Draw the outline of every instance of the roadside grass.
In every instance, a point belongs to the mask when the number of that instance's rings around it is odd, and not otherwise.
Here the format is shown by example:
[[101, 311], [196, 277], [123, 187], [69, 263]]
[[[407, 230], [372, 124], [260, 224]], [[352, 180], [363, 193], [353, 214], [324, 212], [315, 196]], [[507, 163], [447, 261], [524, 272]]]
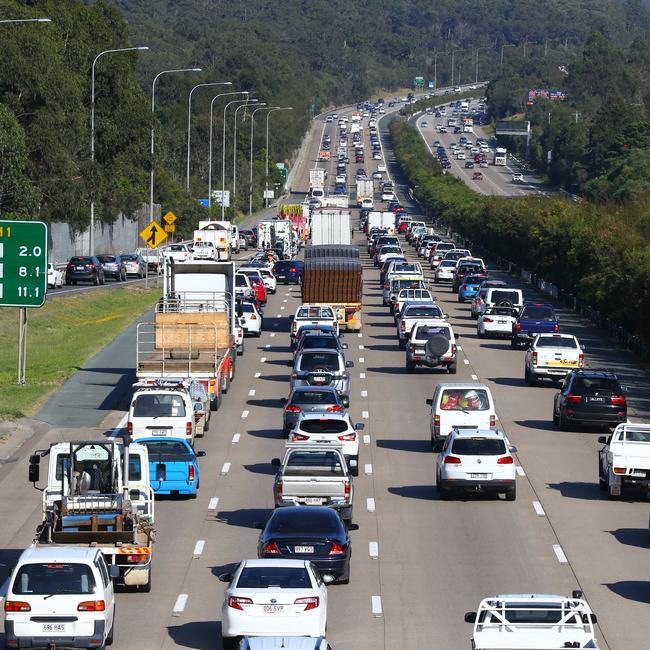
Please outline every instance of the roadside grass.
[[0, 309], [0, 330], [4, 343], [0, 348], [0, 418], [12, 419], [34, 415], [50, 394], [138, 317], [154, 304], [160, 295], [160, 289], [128, 288], [93, 291], [49, 299], [42, 308], [28, 310], [26, 386], [16, 385], [18, 344], [19, 310], [11, 308]]

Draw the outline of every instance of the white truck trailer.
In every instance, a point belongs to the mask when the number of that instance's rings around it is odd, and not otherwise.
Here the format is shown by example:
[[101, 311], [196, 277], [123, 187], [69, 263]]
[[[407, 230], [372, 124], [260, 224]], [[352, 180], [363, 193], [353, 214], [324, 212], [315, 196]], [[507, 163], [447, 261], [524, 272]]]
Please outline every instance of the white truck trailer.
[[350, 211], [346, 209], [319, 208], [313, 211], [311, 223], [311, 245], [332, 244], [351, 244], [351, 230]]

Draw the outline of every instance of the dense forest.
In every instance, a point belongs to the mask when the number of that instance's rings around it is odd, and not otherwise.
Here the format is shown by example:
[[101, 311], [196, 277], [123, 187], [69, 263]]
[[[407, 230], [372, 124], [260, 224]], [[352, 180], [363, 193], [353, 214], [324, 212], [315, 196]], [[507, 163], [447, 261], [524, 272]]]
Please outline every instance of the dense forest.
[[[165, 74], [156, 86], [156, 171], [155, 200], [181, 217], [180, 225], [190, 227], [204, 211], [195, 200], [207, 196], [207, 155], [210, 99], [229, 89], [201, 88], [194, 95], [190, 193], [185, 192], [187, 99], [190, 89], [199, 82], [232, 81], [232, 90], [248, 90], [270, 106], [292, 106], [294, 110], [274, 113], [270, 133], [270, 161], [288, 160], [298, 145], [312, 115], [327, 106], [365, 98], [374, 91], [408, 86], [416, 74], [443, 83], [453, 81], [468, 81], [477, 75], [476, 56], [480, 59], [478, 77], [496, 78], [502, 52], [509, 66], [526, 50], [526, 61], [546, 60], [573, 66], [594, 30], [628, 53], [635, 38], [650, 33], [650, 12], [642, 0], [550, 0], [546, 2], [496, 0], [479, 3], [468, 0], [379, 0], [369, 3], [358, 0], [261, 0], [255, 3], [233, 0], [0, 0], [0, 19], [50, 17], [52, 24], [0, 25], [3, 46], [0, 52], [0, 211], [18, 216], [68, 222], [80, 230], [88, 224], [90, 197], [94, 197], [98, 219], [109, 223], [121, 212], [129, 214], [148, 200], [150, 97], [152, 78], [162, 70], [201, 66], [202, 74]], [[132, 45], [148, 45], [149, 52], [110, 55], [100, 60], [97, 67], [96, 160], [90, 158], [90, 68], [99, 51]], [[242, 110], [238, 136], [238, 210], [247, 207], [250, 118]], [[255, 127], [255, 208], [261, 205], [265, 147], [264, 111], [258, 112]], [[220, 151], [223, 99], [215, 104], [215, 147]], [[220, 178], [222, 161], [216, 153], [213, 177]], [[227, 131], [232, 133], [232, 110]]]

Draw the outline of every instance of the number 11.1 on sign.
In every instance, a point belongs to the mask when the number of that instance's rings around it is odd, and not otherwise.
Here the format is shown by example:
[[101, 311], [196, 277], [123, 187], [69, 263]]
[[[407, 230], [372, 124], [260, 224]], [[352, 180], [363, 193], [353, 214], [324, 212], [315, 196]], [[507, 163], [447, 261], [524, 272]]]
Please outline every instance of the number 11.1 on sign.
[[0, 220], [0, 306], [23, 307], [39, 307], [43, 305], [47, 288], [47, 227], [45, 223], [36, 221], [20, 221]]

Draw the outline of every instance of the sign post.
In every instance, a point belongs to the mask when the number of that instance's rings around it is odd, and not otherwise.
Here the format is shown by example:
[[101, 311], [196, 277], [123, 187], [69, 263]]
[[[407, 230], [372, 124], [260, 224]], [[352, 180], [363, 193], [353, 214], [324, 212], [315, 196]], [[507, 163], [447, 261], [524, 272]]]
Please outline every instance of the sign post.
[[24, 221], [0, 220], [0, 307], [18, 307], [20, 312], [17, 383], [23, 386], [26, 382], [27, 331], [27, 308], [39, 308], [44, 304], [47, 290], [47, 248], [48, 240], [46, 223], [38, 221]]

